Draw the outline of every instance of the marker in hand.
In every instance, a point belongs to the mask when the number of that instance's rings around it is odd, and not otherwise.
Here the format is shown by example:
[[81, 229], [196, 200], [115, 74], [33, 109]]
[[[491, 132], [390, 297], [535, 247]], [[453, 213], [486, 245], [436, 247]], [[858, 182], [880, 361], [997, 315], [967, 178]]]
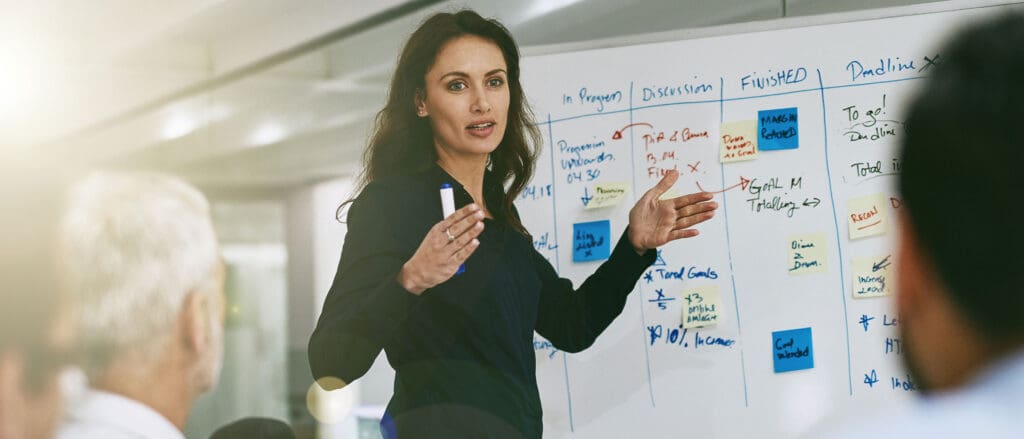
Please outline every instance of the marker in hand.
[[[443, 214], [443, 218], [447, 218], [455, 213], [454, 193], [450, 183], [442, 183], [440, 189], [440, 194]], [[455, 275], [462, 274], [465, 270], [465, 264], [461, 264]]]

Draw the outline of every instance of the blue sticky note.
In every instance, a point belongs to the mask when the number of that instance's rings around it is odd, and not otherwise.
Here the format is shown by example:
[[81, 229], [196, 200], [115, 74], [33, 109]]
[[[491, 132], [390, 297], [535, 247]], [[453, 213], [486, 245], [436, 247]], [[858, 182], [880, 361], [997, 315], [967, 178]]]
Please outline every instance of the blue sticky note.
[[573, 262], [581, 262], [608, 259], [611, 247], [610, 242], [610, 220], [599, 221], [573, 224]]
[[775, 374], [776, 373], [814, 368], [812, 337], [812, 329], [804, 328], [772, 332], [772, 349]]
[[795, 149], [799, 147], [798, 137], [798, 111], [796, 107], [790, 108], [758, 111], [758, 150], [776, 150]]

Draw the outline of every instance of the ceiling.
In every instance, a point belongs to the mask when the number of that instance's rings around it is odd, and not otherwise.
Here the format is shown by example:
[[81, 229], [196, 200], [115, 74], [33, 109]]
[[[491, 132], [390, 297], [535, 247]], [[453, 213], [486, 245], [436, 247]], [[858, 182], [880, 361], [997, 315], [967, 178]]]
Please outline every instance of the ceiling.
[[374, 113], [384, 101], [388, 79], [400, 46], [419, 21], [433, 12], [469, 7], [505, 23], [522, 46], [545, 45], [810, 14], [915, 3], [922, 0], [874, 0], [853, 5], [839, 0], [656, 0], [625, 2], [618, 0], [445, 1], [257, 0], [156, 0], [26, 1], [0, 0], [0, 150], [42, 154], [81, 165], [160, 170], [181, 175], [209, 192], [230, 197], [275, 197], [296, 187], [356, 173]]

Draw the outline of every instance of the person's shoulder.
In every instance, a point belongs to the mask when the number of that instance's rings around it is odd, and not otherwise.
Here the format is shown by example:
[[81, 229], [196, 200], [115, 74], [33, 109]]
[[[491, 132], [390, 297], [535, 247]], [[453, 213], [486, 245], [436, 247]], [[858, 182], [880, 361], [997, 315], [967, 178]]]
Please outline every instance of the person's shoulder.
[[60, 426], [54, 437], [56, 439], [130, 439], [134, 437], [120, 430], [111, 428], [101, 423], [93, 423], [78, 420], [67, 422]]
[[406, 178], [401, 176], [390, 176], [369, 182], [359, 193], [354, 200], [353, 208], [357, 208], [363, 206], [376, 206], [392, 204], [393, 202], [400, 201], [405, 195], [404, 186], [407, 186]]
[[831, 439], [855, 439], [880, 436], [906, 438], [967, 437], [1004, 438], [1017, 438], [1024, 429], [1024, 419], [1016, 414], [993, 405], [991, 401], [963, 393], [955, 394], [912, 403], [907, 407], [868, 416], [848, 422], [824, 435], [816, 436]]
[[431, 186], [421, 175], [392, 175], [373, 180], [362, 189], [353, 201], [350, 212], [368, 211], [389, 214], [399, 214], [404, 209], [417, 205], [428, 195], [427, 188]]
[[414, 194], [421, 188], [425, 186], [426, 182], [422, 176], [416, 175], [403, 174], [399, 175], [391, 175], [374, 180], [368, 183], [362, 190], [356, 199], [383, 197], [392, 198], [400, 198]]
[[1020, 438], [1020, 428], [1019, 423], [1009, 419], [995, 417], [984, 414], [970, 414], [950, 412], [943, 415], [937, 413], [932, 416], [917, 415], [904, 418], [888, 416], [876, 420], [864, 421], [863, 425], [849, 426], [822, 437], [829, 439], [860, 439], [868, 437], [896, 437], [904, 439], [926, 439], [944, 437], [982, 437], [992, 439]]
[[184, 439], [183, 434], [168, 419], [151, 407], [141, 402], [119, 394], [90, 388], [86, 389], [77, 388], [67, 397], [68, 405], [56, 437], [60, 439], [80, 438], [127, 439], [143, 437], [154, 439]]

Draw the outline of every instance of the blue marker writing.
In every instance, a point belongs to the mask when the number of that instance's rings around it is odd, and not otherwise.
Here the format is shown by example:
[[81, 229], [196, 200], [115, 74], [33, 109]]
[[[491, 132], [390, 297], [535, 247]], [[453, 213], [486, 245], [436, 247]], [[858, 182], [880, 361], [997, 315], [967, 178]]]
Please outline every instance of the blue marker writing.
[[[455, 213], [454, 193], [452, 187], [449, 183], [442, 183], [440, 189], [440, 193], [443, 215], [444, 218], [448, 218]], [[457, 275], [465, 271], [465, 265], [461, 264], [455, 275]]]

